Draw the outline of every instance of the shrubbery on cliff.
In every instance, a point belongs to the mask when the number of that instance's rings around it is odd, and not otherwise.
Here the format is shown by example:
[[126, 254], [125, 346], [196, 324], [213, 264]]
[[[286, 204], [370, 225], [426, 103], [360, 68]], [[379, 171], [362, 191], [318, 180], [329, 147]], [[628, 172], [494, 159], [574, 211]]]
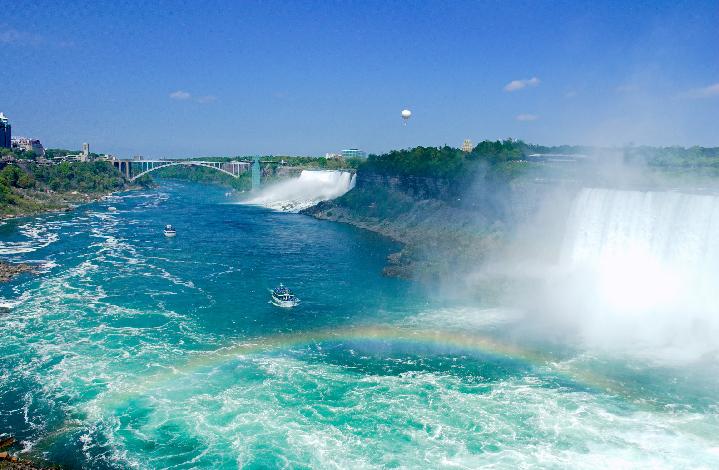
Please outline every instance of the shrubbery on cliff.
[[480, 171], [484, 172], [489, 171], [493, 174], [500, 175], [512, 176], [519, 162], [523, 160], [528, 146], [524, 142], [509, 139], [502, 141], [484, 141], [480, 143], [470, 152], [466, 153], [459, 149], [447, 146], [441, 147], [416, 147], [411, 149], [397, 150], [381, 155], [370, 155], [365, 163], [360, 165], [358, 171], [362, 173], [371, 173], [387, 175], [441, 178], [453, 183], [475, 176]]
[[[109, 162], [98, 161], [94, 162], [66, 162], [56, 165], [39, 165], [26, 159], [16, 164], [9, 164], [0, 171], [0, 215], [26, 215], [50, 209], [64, 208], [70, 200], [87, 200], [85, 196], [101, 194], [125, 188], [125, 181]], [[48, 189], [61, 193], [57, 195], [46, 191]], [[78, 193], [71, 195], [67, 193]]]
[[629, 146], [618, 148], [608, 148], [564, 145], [560, 146], [545, 146], [528, 144], [520, 140], [507, 139], [502, 141], [482, 141], [470, 152], [465, 153], [459, 149], [447, 146], [441, 147], [419, 147], [393, 151], [380, 155], [370, 155], [365, 163], [360, 165], [358, 171], [386, 175], [428, 177], [445, 179], [452, 183], [477, 174], [477, 171], [486, 172], [488, 176], [511, 178], [520, 174], [523, 170], [533, 166], [526, 158], [532, 154], [550, 154], [591, 156], [588, 162], [600, 163], [604, 160], [618, 155], [626, 164], [646, 165], [660, 169], [710, 168], [719, 170], [719, 148], [708, 148], [695, 146], [690, 148], [674, 147]]
[[54, 191], [76, 191], [86, 193], [100, 193], [122, 189], [125, 185], [125, 181], [110, 162], [97, 161], [95, 162], [65, 162], [55, 165], [37, 165], [31, 164], [26, 167], [32, 173], [37, 181], [45, 185]]

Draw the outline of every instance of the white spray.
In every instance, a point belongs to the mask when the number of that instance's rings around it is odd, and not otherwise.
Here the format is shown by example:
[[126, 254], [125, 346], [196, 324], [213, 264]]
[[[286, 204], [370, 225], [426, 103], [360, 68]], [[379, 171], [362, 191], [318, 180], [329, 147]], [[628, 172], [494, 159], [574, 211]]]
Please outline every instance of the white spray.
[[584, 189], [576, 197], [567, 223], [560, 261], [561, 281], [553, 285], [554, 297], [563, 299], [564, 305], [559, 306], [567, 319], [578, 324], [583, 337], [591, 343], [617, 348], [623, 346], [675, 359], [694, 359], [715, 351], [719, 332], [719, 297], [716, 293], [719, 282], [719, 197], [673, 192], [650, 192], [601, 189]]
[[299, 177], [277, 183], [266, 187], [243, 203], [262, 206], [276, 210], [291, 212], [297, 212], [323, 201], [340, 197], [355, 186], [355, 175], [345, 171], [323, 171], [303, 170]]

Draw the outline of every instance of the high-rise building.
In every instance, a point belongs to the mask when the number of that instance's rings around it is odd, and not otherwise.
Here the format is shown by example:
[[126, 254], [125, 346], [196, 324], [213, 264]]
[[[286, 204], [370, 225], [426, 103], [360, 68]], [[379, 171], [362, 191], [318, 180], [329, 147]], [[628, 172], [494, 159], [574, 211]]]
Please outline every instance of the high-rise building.
[[7, 117], [0, 111], [0, 147], [7, 148], [12, 148], [11, 125]]
[[355, 157], [364, 158], [368, 155], [364, 151], [356, 148], [351, 148], [349, 149], [345, 149], [341, 151], [342, 156], [345, 158], [350, 158]]
[[465, 139], [462, 146], [462, 151], [466, 152], [467, 153], [471, 152], [473, 149], [472, 141], [469, 139]]

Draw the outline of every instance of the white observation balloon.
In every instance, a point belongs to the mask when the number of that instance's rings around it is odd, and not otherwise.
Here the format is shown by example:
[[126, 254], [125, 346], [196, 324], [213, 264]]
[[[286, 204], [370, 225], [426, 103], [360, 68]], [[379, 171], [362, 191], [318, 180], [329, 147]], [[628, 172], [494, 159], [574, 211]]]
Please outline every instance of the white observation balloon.
[[404, 122], [404, 125], [406, 125], [407, 121], [408, 121], [412, 114], [410, 110], [404, 109], [406, 110], [402, 110], [401, 115]]

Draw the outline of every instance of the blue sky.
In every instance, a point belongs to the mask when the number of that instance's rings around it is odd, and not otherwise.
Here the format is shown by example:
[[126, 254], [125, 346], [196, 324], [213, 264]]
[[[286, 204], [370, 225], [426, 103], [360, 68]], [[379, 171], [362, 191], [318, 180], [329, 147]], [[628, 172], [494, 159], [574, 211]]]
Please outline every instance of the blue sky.
[[[251, 2], [141, 1], [81, 2], [12, 0], [3, 4], [0, 24], [0, 109], [11, 118], [15, 134], [37, 137], [48, 147], [79, 148], [84, 140], [94, 149], [122, 155], [174, 156], [258, 154], [320, 154], [353, 146], [375, 152], [418, 145], [461, 145], [463, 139], [480, 140], [513, 137], [544, 144], [577, 143], [596, 144], [719, 145], [719, 4], [716, 0], [691, 2], [543, 2], [539, 1], [425, 2], [373, 1], [343, 2]], [[414, 111], [409, 126], [401, 126], [400, 112], [404, 107]]]

